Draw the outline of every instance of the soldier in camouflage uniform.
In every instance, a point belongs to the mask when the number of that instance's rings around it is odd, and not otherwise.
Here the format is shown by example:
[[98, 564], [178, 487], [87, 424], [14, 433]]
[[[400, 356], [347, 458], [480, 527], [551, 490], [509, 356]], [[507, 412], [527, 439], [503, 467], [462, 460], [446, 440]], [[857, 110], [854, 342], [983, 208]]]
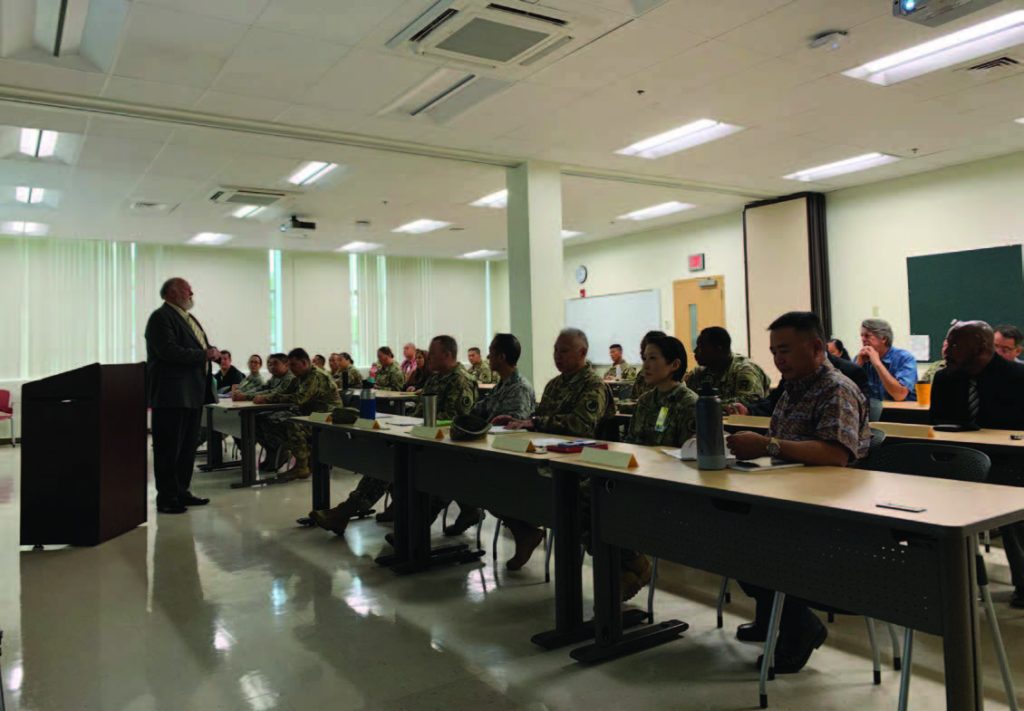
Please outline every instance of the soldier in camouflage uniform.
[[[639, 368], [631, 392], [631, 397], [634, 401], [638, 401], [641, 396], [651, 388], [646, 382], [643, 375], [642, 368]], [[650, 331], [645, 334], [640, 344], [640, 353], [644, 354], [646, 350], [646, 346], [649, 341], [656, 337], [663, 337], [667, 334], [661, 331]]]
[[488, 361], [493, 373], [500, 377], [496, 386], [482, 397], [473, 407], [471, 414], [489, 422], [501, 416], [517, 419], [528, 419], [536, 408], [535, 394], [532, 384], [519, 373], [517, 366], [521, 353], [521, 344], [513, 334], [500, 333], [495, 335], [489, 347]]
[[358, 369], [354, 366], [352, 358], [350, 354], [346, 352], [340, 353], [332, 353], [330, 357], [329, 363], [331, 367], [331, 375], [340, 393], [344, 394], [344, 391], [351, 389], [359, 389], [362, 385], [362, 375]]
[[[439, 336], [432, 339], [428, 356], [428, 364], [431, 374], [424, 387], [423, 395], [437, 395], [437, 416], [438, 420], [451, 419], [459, 415], [468, 414], [475, 403], [477, 390], [475, 382], [457, 360], [457, 343], [449, 336]], [[309, 516], [320, 527], [342, 536], [350, 519], [360, 512], [370, 509], [387, 491], [388, 483], [364, 475], [346, 501], [331, 509], [311, 511]], [[414, 416], [422, 417], [422, 401], [417, 406]], [[434, 501], [435, 516], [444, 505]]]
[[747, 358], [731, 351], [731, 337], [725, 329], [718, 327], [710, 327], [703, 330], [698, 337], [695, 358], [699, 365], [686, 379], [686, 385], [699, 394], [706, 385], [716, 389], [723, 405], [741, 403], [749, 408], [754, 403], [767, 397], [770, 389], [770, 379], [759, 366]]
[[481, 384], [489, 384], [497, 381], [488, 363], [482, 360], [480, 348], [473, 347], [468, 350], [467, 355], [470, 366], [467, 372]]
[[402, 392], [405, 387], [405, 377], [394, 359], [394, 354], [388, 346], [384, 346], [377, 350], [378, 362], [373, 378], [377, 390]]
[[696, 433], [696, 406], [698, 395], [681, 382], [687, 368], [688, 359], [684, 345], [673, 336], [649, 339], [644, 356], [644, 369], [650, 376], [651, 388], [638, 400], [625, 441], [640, 445], [680, 447]]
[[272, 377], [265, 383], [253, 389], [244, 391], [240, 389], [231, 394], [234, 401], [246, 401], [251, 400], [258, 395], [267, 395], [290, 391], [296, 384], [296, 379], [289, 369], [287, 354], [282, 353], [275, 353], [268, 356], [267, 367]]
[[616, 343], [610, 346], [609, 350], [609, 354], [611, 361], [611, 365], [604, 375], [604, 379], [609, 380], [616, 380], [627, 381], [634, 380], [637, 375], [637, 368], [625, 361], [623, 357], [623, 349], [621, 345]]
[[283, 446], [289, 450], [297, 462], [284, 476], [290, 478], [308, 478], [311, 473], [309, 466], [309, 439], [311, 435], [309, 427], [290, 421], [296, 411], [303, 415], [332, 410], [341, 404], [337, 388], [328, 374], [312, 365], [307, 352], [300, 348], [289, 352], [289, 365], [296, 379], [296, 386], [289, 392], [281, 392], [265, 395], [258, 395], [253, 398], [253, 403], [287, 403], [295, 406], [293, 410], [273, 412], [257, 420], [256, 435], [258, 440], [269, 453], [278, 450]]

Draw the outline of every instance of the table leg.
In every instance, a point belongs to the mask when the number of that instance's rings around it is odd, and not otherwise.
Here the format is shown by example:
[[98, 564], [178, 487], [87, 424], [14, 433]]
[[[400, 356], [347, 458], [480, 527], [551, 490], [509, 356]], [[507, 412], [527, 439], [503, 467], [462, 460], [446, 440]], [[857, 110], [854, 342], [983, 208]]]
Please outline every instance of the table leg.
[[241, 465], [242, 477], [241, 482], [243, 486], [251, 486], [257, 481], [255, 458], [256, 460], [255, 447], [255, 412], [247, 412], [243, 410], [240, 412], [241, 422]]
[[620, 569], [620, 548], [601, 539], [602, 517], [610, 514], [605, 511], [607, 498], [614, 493], [614, 481], [592, 476], [590, 481], [592, 498], [591, 545], [593, 556], [594, 603], [595, 613], [594, 621], [595, 643], [575, 649], [569, 654], [572, 658], [584, 663], [596, 663], [653, 647], [677, 638], [688, 628], [688, 624], [678, 620], [669, 620], [648, 626], [623, 634], [624, 616], [621, 608]]
[[330, 508], [330, 465], [321, 462], [319, 453], [321, 432], [318, 428], [313, 430], [311, 461], [313, 466], [312, 475], [312, 510], [321, 510]]
[[978, 605], [978, 592], [975, 563], [976, 544], [972, 538], [955, 538], [941, 542], [940, 562], [943, 584], [942, 612], [943, 616], [943, 642], [947, 707], [948, 711], [982, 711], [984, 704], [980, 663]]
[[206, 470], [212, 470], [223, 466], [222, 435], [215, 430], [213, 422], [214, 417], [212, 408], [207, 407], [205, 410], [206, 414], [207, 444], [207, 457]]

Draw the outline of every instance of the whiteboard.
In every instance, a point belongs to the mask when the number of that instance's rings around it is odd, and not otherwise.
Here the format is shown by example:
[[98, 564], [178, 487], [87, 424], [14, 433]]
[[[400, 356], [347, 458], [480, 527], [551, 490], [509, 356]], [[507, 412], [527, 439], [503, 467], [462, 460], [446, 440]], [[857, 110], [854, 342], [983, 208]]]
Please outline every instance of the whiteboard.
[[579, 328], [587, 334], [590, 345], [589, 358], [594, 363], [610, 363], [607, 353], [610, 344], [622, 343], [625, 361], [638, 366], [642, 360], [639, 351], [639, 344], [645, 334], [652, 330], [662, 330], [661, 319], [661, 301], [658, 289], [591, 297], [567, 299], [565, 303], [565, 323], [567, 327]]

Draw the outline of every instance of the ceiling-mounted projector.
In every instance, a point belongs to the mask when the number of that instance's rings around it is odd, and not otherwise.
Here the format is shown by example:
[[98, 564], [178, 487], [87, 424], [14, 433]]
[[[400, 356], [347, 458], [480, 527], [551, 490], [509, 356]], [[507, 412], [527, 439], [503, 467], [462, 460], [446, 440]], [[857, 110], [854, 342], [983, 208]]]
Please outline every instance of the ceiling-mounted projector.
[[1000, 0], [893, 0], [893, 15], [898, 18], [909, 20], [916, 23], [931, 27], [936, 27], [960, 18], [994, 4]]
[[288, 220], [280, 225], [280, 231], [283, 233], [301, 237], [308, 236], [317, 229], [317, 223], [307, 218], [303, 219], [293, 214]]

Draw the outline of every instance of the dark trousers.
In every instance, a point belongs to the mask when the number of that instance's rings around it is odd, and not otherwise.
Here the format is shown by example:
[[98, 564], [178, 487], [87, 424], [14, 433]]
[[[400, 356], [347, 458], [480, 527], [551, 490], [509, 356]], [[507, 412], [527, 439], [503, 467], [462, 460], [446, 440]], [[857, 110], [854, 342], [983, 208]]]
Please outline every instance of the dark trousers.
[[[787, 595], [784, 602], [779, 626], [778, 649], [784, 653], [795, 647], [804, 632], [811, 628], [819, 626], [821, 623], [810, 609], [806, 601]], [[755, 623], [767, 629], [769, 624], [774, 591], [739, 580], [740, 585], [746, 594], [756, 601]]]
[[198, 445], [203, 408], [153, 408], [151, 422], [153, 445], [154, 467], [158, 503], [167, 504], [179, 501], [188, 493], [193, 473], [196, 450]]
[[1011, 573], [1012, 584], [1019, 590], [1024, 590], [1024, 523], [1016, 523], [999, 528]]

